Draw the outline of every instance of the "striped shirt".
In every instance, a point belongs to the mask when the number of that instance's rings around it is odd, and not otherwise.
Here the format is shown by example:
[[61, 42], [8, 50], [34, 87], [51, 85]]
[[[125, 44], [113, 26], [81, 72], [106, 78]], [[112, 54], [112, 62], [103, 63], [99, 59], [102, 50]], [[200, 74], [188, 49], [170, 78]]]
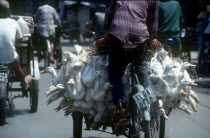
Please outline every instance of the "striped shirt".
[[133, 1], [126, 0], [122, 0], [120, 1], [111, 1], [110, 5], [106, 11], [105, 22], [105, 29], [109, 30], [109, 33], [116, 36], [117, 37], [124, 43], [129, 44], [138, 43], [142, 43], [146, 40], [155, 38], [158, 26], [158, 20], [159, 4], [159, 0], [131, 0]]

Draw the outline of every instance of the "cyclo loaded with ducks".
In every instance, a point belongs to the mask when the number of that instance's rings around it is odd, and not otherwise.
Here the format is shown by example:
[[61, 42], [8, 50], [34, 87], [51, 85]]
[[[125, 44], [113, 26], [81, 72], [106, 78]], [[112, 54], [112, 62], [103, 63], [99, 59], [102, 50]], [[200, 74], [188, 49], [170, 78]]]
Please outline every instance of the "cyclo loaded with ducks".
[[[108, 29], [104, 39], [99, 39], [96, 43], [96, 45], [86, 49], [78, 45], [74, 45], [76, 53], [65, 51], [67, 58], [62, 60], [62, 66], [59, 74], [51, 67], [47, 67], [44, 72], [49, 72], [52, 76], [52, 80], [53, 86], [45, 93], [49, 97], [48, 104], [61, 98], [60, 104], [54, 109], [57, 111], [64, 109], [65, 117], [72, 113], [73, 121], [73, 137], [82, 137], [83, 116], [86, 124], [86, 130], [96, 130], [113, 134], [117, 136], [122, 135], [132, 138], [135, 137], [143, 137], [148, 138], [153, 137], [164, 137], [165, 129], [165, 120], [167, 120], [170, 113], [173, 109], [178, 109], [185, 112], [190, 115], [192, 112], [184, 103], [189, 104], [192, 108], [194, 112], [197, 112], [196, 103], [200, 101], [197, 95], [192, 89], [195, 84], [187, 71], [190, 68], [195, 68], [195, 66], [187, 62], [169, 56], [168, 52], [161, 48], [151, 53], [151, 58], [147, 61], [149, 64], [149, 80], [151, 85], [144, 87], [139, 83], [141, 78], [136, 76], [138, 75], [136, 66], [136, 58], [132, 52], [140, 49], [141, 54], [147, 54], [143, 52], [143, 47], [150, 34], [155, 34], [155, 28], [157, 28], [157, 12], [155, 12], [158, 6], [156, 1], [145, 2], [139, 1], [112, 1], [118, 4], [115, 8], [109, 7], [110, 11], [116, 9], [115, 13], [110, 15], [114, 15], [111, 25]], [[123, 93], [125, 97], [125, 102], [127, 108], [123, 108], [123, 116], [119, 115], [118, 105], [114, 100], [115, 93], [111, 92], [118, 86], [110, 82], [110, 68], [114, 69], [110, 59], [117, 55], [110, 54], [114, 48], [115, 54], [129, 57], [129, 64], [127, 64], [122, 76], [122, 83]], [[127, 43], [122, 40], [129, 29], [131, 32], [128, 39], [134, 42], [143, 42], [137, 45], [136, 44], [127, 46]], [[103, 44], [109, 35], [109, 41], [111, 46], [105, 46], [96, 47], [97, 43]], [[140, 16], [134, 11], [135, 7], [143, 13], [146, 17]], [[127, 20], [122, 17], [123, 13], [128, 14], [130, 19]], [[121, 50], [120, 53], [115, 48], [120, 45]], [[111, 127], [112, 132], [107, 131], [107, 127]], [[147, 7], [151, 10], [141, 10]], [[136, 37], [137, 33], [144, 34]], [[117, 114], [120, 119], [117, 122]], [[135, 6], [136, 2], [140, 6]], [[114, 67], [118, 67], [117, 62]], [[148, 26], [145, 22], [152, 25]], [[150, 42], [156, 42], [155, 39]], [[136, 28], [133, 30], [134, 24]], [[138, 56], [137, 60], [141, 60]], [[120, 63], [121, 61], [114, 59]], [[113, 75], [118, 76], [112, 72]]]
[[[65, 51], [67, 58], [62, 60], [62, 66], [59, 74], [58, 75], [53, 67], [47, 67], [42, 73], [46, 72], [52, 74], [52, 85], [46, 93], [47, 97], [50, 96], [46, 103], [49, 104], [56, 100], [61, 99], [59, 105], [54, 110], [58, 111], [62, 109], [64, 110], [64, 116], [72, 115], [73, 119], [73, 137], [82, 137], [82, 131], [83, 117], [86, 124], [86, 130], [96, 130], [113, 134], [117, 136], [124, 135], [127, 137], [164, 137], [165, 129], [165, 119], [167, 120], [170, 113], [173, 109], [178, 109], [185, 112], [190, 115], [193, 113], [186, 104], [190, 105], [195, 113], [197, 112], [196, 103], [200, 101], [195, 91], [193, 91], [192, 86], [196, 85], [187, 70], [196, 66], [175, 58], [169, 57], [168, 52], [161, 48], [153, 53], [150, 60], [148, 60], [149, 66], [149, 77], [151, 84], [149, 87], [145, 88], [139, 84], [137, 77], [133, 68], [133, 62], [129, 63], [127, 66], [122, 79], [123, 81], [123, 87], [127, 103], [127, 124], [125, 128], [116, 128], [116, 123], [113, 119], [116, 113], [115, 110], [116, 107], [113, 103], [112, 93], [110, 91], [114, 86], [109, 83], [108, 78], [108, 56], [107, 52], [108, 46], [101, 46], [99, 49], [93, 46], [85, 50], [83, 47], [76, 44], [74, 45], [76, 53]], [[106, 131], [108, 126], [112, 128], [112, 132]]]

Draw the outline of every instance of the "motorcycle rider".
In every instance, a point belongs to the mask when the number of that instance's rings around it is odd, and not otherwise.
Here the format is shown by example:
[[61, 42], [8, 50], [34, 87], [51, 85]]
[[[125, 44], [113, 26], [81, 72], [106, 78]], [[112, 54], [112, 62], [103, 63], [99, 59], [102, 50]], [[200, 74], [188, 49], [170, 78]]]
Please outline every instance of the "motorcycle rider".
[[45, 37], [49, 37], [50, 45], [51, 45], [50, 62], [53, 63], [54, 63], [54, 59], [53, 55], [54, 51], [54, 47], [55, 31], [55, 25], [57, 25], [57, 27], [60, 27], [61, 25], [59, 17], [55, 9], [49, 5], [48, 4], [48, 0], [43, 0], [41, 1], [43, 5], [39, 7], [35, 15], [35, 23], [37, 23], [37, 30], [39, 34], [40, 35]]
[[15, 74], [20, 81], [24, 92], [26, 90], [29, 88], [31, 80], [32, 80], [32, 76], [28, 75], [25, 77], [24, 73], [22, 69], [18, 60], [18, 55], [16, 51], [15, 45], [15, 41], [16, 39], [20, 39], [21, 41], [22, 37], [21, 30], [18, 24], [15, 20], [10, 18], [9, 9], [9, 3], [5, 0], [1, 0], [0, 3], [0, 64], [4, 64], [8, 65], [14, 70]]

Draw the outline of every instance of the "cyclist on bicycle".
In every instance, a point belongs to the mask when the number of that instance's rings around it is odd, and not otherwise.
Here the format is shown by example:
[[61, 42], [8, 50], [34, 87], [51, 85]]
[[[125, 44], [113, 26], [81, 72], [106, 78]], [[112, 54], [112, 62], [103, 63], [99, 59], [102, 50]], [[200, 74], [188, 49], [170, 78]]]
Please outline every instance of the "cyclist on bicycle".
[[114, 86], [112, 90], [113, 97], [113, 101], [116, 106], [116, 114], [114, 118], [117, 123], [116, 127], [119, 128], [125, 127], [126, 123], [124, 120], [126, 119], [126, 115], [125, 111], [126, 107], [126, 103], [122, 85], [122, 76], [124, 71], [126, 67], [126, 59], [123, 53], [123, 46], [127, 46], [127, 47], [135, 45], [138, 47], [134, 51], [136, 70], [140, 84], [145, 88], [149, 86], [148, 73], [148, 65], [146, 59], [146, 51], [147, 47], [146, 42], [148, 40], [153, 47], [157, 47], [160, 43], [156, 38], [156, 34], [158, 22], [158, 15], [159, 1], [157, 0], [149, 1], [151, 0], [139, 1], [118, 1], [112, 0], [106, 12], [105, 19], [105, 38], [100, 39], [96, 42], [96, 46], [99, 46], [108, 42], [108, 40], [110, 44], [109, 63], [109, 79], [110, 83]]
[[21, 41], [22, 37], [21, 30], [18, 24], [15, 20], [10, 18], [9, 9], [9, 3], [5, 0], [1, 1], [0, 2], [0, 64], [5, 64], [10, 66], [14, 71], [17, 77], [21, 82], [21, 83], [23, 90], [27, 90], [29, 88], [30, 84], [32, 78], [26, 77], [26, 78], [18, 60], [18, 55], [16, 51], [15, 45], [15, 41], [16, 39], [20, 39]]
[[[57, 25], [57, 27], [60, 27], [61, 25], [59, 17], [55, 9], [49, 5], [46, 4], [48, 4], [48, 0], [42, 0], [42, 3], [43, 5], [39, 7], [35, 15], [35, 22], [37, 25], [37, 30], [40, 36], [41, 35], [43, 37], [48, 37], [50, 42], [51, 47], [50, 60], [51, 63], [54, 63], [54, 58], [53, 54], [54, 52], [54, 48], [55, 30], [55, 25]], [[40, 55], [40, 51], [38, 51], [39, 53]]]

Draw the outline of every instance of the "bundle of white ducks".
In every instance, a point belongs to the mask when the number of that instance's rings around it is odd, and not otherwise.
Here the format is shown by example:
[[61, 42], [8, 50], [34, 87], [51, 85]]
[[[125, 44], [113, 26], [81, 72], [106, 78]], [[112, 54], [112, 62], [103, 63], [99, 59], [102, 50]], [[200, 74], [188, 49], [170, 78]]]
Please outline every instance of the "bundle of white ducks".
[[[60, 103], [57, 108], [54, 109], [57, 111], [64, 109], [65, 111], [65, 116], [67, 116], [71, 113], [75, 111], [79, 111], [90, 115], [87, 117], [94, 120], [91, 126], [96, 127], [98, 122], [103, 122], [107, 120], [113, 120], [114, 110], [115, 112], [115, 107], [112, 100], [112, 95], [110, 91], [113, 86], [108, 81], [108, 55], [97, 55], [96, 49], [92, 47], [88, 49], [85, 49], [81, 46], [75, 44], [76, 54], [66, 51], [67, 59], [63, 60], [61, 69], [58, 76], [55, 69], [51, 67], [47, 67], [42, 73], [47, 72], [52, 75], [52, 82], [53, 86], [51, 86], [49, 91], [47, 91], [46, 95], [51, 97], [48, 100], [48, 104], [58, 99], [61, 99]], [[159, 51], [161, 52], [157, 52], [151, 60], [150, 65], [150, 72], [149, 76], [152, 85], [151, 85], [158, 100], [158, 104], [157, 108], [151, 105], [151, 111], [156, 113], [159, 115], [164, 115], [167, 120], [167, 114], [170, 108], [176, 108], [189, 114], [193, 113], [187, 108], [188, 107], [179, 101], [184, 101], [190, 105], [194, 111], [197, 111], [196, 106], [196, 102], [200, 101], [196, 93], [192, 90], [191, 86], [196, 85], [190, 77], [186, 69], [194, 66], [189, 63], [181, 63], [169, 57], [167, 52], [163, 50]], [[123, 77], [123, 84], [126, 97], [128, 97], [129, 86], [128, 83], [129, 70], [131, 63], [127, 67]]]
[[162, 104], [158, 106], [166, 112], [167, 113], [169, 113], [171, 109], [178, 109], [187, 113], [187, 114], [191, 114], [192, 112], [183, 102], [190, 105], [194, 112], [197, 112], [196, 103], [200, 101], [197, 95], [192, 89], [192, 87], [198, 85], [196, 84], [195, 84], [193, 78], [192, 80], [187, 70], [189, 68], [195, 68], [195, 65], [190, 64], [190, 63], [175, 59], [168, 56], [168, 52], [163, 49], [160, 50], [160, 51], [156, 53], [154, 57], [152, 57], [150, 64], [150, 75], [149, 73], [150, 80], [152, 84], [151, 86], [159, 102], [160, 100]]

